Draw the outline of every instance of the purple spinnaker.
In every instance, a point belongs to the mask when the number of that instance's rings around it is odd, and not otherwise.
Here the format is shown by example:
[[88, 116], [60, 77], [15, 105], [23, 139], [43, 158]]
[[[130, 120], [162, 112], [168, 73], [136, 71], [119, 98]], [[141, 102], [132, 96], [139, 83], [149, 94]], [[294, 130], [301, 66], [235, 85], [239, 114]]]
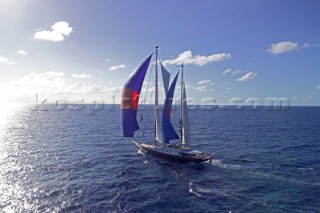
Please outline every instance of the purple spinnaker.
[[130, 76], [126, 83], [125, 83], [124, 87], [122, 91], [121, 102], [121, 112], [122, 134], [123, 137], [133, 137], [135, 131], [139, 129], [139, 126], [136, 118], [139, 100], [141, 90], [144, 79], [149, 66], [152, 55], [152, 53]]

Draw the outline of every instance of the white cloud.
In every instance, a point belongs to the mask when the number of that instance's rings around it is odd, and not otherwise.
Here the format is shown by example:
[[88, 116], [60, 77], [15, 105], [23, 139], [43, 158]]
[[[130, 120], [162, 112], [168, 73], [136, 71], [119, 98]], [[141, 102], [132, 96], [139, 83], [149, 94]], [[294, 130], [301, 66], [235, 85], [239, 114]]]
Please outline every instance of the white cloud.
[[121, 69], [126, 67], [126, 65], [122, 64], [120, 65], [116, 65], [109, 68], [110, 70], [114, 70]]
[[201, 86], [197, 87], [193, 87], [194, 89], [200, 92], [203, 92], [208, 91], [208, 87], [206, 86]]
[[3, 92], [4, 97], [8, 96], [10, 99], [15, 97], [19, 99], [23, 99], [29, 96], [33, 97], [37, 93], [50, 93], [55, 94], [59, 93], [65, 84], [64, 77], [65, 76], [63, 72], [51, 71], [39, 74], [32, 73], [28, 75], [18, 79], [10, 82], [2, 83], [1, 84], [0, 92]]
[[109, 61], [108, 57], [105, 61], [107, 64]]
[[12, 61], [5, 57], [1, 57], [0, 55], [0, 63], [6, 64], [10, 64], [11, 65], [15, 63], [15, 62]]
[[319, 90], [320, 90], [320, 83], [316, 88]]
[[86, 84], [81, 82], [78, 82], [74, 84], [67, 84], [65, 73], [61, 72], [50, 71], [40, 74], [32, 73], [26, 76], [15, 81], [11, 82], [11, 86], [17, 88], [22, 88], [20, 89], [27, 92], [30, 94], [39, 93], [62, 94], [69, 94], [74, 93], [72, 94], [87, 93], [104, 93], [109, 92], [114, 90], [97, 84], [89, 83]]
[[202, 80], [197, 83], [197, 84], [202, 85], [211, 83], [211, 80]]
[[227, 69], [223, 71], [222, 74], [227, 75], [228, 74], [235, 75], [240, 73], [240, 71], [239, 70], [235, 70]]
[[32, 73], [28, 75], [13, 82], [13, 85], [21, 87], [22, 89], [25, 88], [32, 90], [39, 90], [47, 92], [52, 92], [54, 93], [59, 92], [59, 89], [64, 86], [65, 82], [64, 83], [64, 78], [65, 74], [62, 72], [51, 71], [40, 74], [38, 74]]
[[272, 55], [283, 54], [281, 53], [289, 52], [302, 49], [305, 48], [307, 48], [320, 47], [320, 44], [310, 44], [306, 43], [302, 45], [297, 44], [299, 43], [288, 41], [283, 41], [271, 45], [270, 48], [266, 51], [268, 52]]
[[163, 61], [164, 66], [165, 65], [170, 64], [180, 64], [182, 63], [187, 64], [191, 64], [199, 66], [203, 66], [207, 64], [216, 62], [224, 60], [229, 59], [232, 57], [230, 53], [224, 53], [214, 54], [206, 56], [202, 56], [198, 55], [193, 56], [191, 50], [189, 50], [179, 54], [179, 56], [175, 59], [171, 60], [167, 60]]
[[55, 41], [55, 42], [59, 41], [63, 41], [65, 38], [65, 36], [69, 36], [72, 31], [72, 27], [69, 27], [69, 23], [68, 23], [64, 21], [60, 21], [55, 23], [51, 26], [52, 31], [45, 30], [39, 31], [35, 33], [34, 38], [42, 40]]
[[215, 83], [210, 80], [202, 80], [197, 83], [197, 84], [201, 86], [191, 87], [191, 88], [196, 90], [200, 92], [204, 92], [210, 90], [212, 90], [212, 87], [214, 84]]
[[0, 82], [0, 96], [10, 101], [23, 102], [34, 102], [36, 94], [39, 94], [43, 99], [47, 98], [49, 101], [56, 100], [60, 98], [68, 97], [75, 98], [80, 100], [84, 98], [88, 99], [103, 95], [112, 95], [120, 93], [120, 89], [117, 87], [108, 87], [94, 83], [82, 83], [84, 82], [70, 83], [67, 77], [63, 72], [48, 71], [48, 72], [38, 74], [32, 73], [25, 76], [16, 80], [9, 82]]
[[226, 70], [221, 73], [224, 74], [228, 74], [232, 72], [232, 70], [230, 69], [226, 69]]
[[301, 47], [306, 48], [319, 47], [320, 47], [320, 44], [310, 44], [306, 43]]
[[247, 81], [253, 79], [255, 76], [256, 78], [257, 73], [255, 72], [249, 72], [247, 73], [241, 77], [236, 80], [237, 81]]
[[27, 52], [23, 50], [19, 50], [18, 53], [19, 54], [25, 56], [28, 54]]
[[270, 54], [274, 55], [279, 54], [296, 50], [300, 48], [298, 44], [290, 41], [282, 41], [284, 42], [275, 43], [277, 44], [272, 44], [268, 50], [267, 50]]
[[72, 77], [75, 78], [85, 79], [89, 79], [93, 76], [89, 75], [83, 73], [81, 74], [73, 74]]
[[7, 58], [5, 57], [1, 57], [0, 55], [0, 63], [8, 63], [11, 61]]
[[120, 91], [118, 87], [113, 87], [109, 88], [98, 84], [90, 83], [77, 82], [77, 83], [67, 86], [63, 91], [63, 93], [70, 94], [104, 94], [112, 92], [118, 92]]

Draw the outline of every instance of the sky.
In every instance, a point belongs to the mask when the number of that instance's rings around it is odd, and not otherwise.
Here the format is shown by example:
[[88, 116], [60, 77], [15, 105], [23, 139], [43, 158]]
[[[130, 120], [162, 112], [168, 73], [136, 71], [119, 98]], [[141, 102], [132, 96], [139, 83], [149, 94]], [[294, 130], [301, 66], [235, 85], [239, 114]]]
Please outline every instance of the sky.
[[47, 98], [47, 103], [53, 103], [58, 100], [89, 103], [96, 101], [110, 102], [114, 99], [119, 102], [122, 88], [130, 74], [140, 63], [154, 51], [154, 47], [158, 45], [160, 60], [171, 73], [177, 73], [177, 64], [184, 63], [188, 97], [203, 103], [210, 98], [221, 104], [233, 104], [235, 99], [248, 103], [254, 99], [266, 104], [272, 100], [289, 100], [291, 105], [305, 105], [320, 106], [320, 1], [274, 0], [265, 1], [255, 0], [204, 0], [200, 1], [192, 0], [177, 1], [167, 0], [160, 1], [152, 0], [95, 0], [91, 1], [77, 0], [48, 0], [44, 1], [30, 0], [0, 0], [0, 103], [35, 103], [36, 99], [41, 102]]

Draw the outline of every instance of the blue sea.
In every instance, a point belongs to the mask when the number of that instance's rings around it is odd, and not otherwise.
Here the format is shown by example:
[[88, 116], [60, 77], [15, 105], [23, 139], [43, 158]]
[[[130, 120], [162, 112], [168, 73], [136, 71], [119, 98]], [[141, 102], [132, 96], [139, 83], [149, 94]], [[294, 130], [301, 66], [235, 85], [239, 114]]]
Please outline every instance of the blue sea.
[[[179, 164], [140, 153], [130, 138], [120, 138], [120, 107], [108, 105], [99, 110], [95, 110], [92, 105], [85, 105], [83, 110], [46, 108], [36, 110], [31, 106], [12, 107], [1, 112], [0, 129], [0, 212], [185, 212], [304, 212], [320, 212], [320, 107], [292, 107], [284, 110], [263, 108], [257, 111], [247, 108], [240, 110], [231, 106], [212, 110], [199, 109], [191, 110], [189, 114], [193, 147], [207, 153], [213, 153], [214, 159], [213, 163], [189, 164]], [[153, 142], [153, 111], [147, 109], [139, 112], [138, 118], [141, 130], [135, 135], [138, 139]], [[173, 123], [176, 124], [178, 118], [173, 113]]]

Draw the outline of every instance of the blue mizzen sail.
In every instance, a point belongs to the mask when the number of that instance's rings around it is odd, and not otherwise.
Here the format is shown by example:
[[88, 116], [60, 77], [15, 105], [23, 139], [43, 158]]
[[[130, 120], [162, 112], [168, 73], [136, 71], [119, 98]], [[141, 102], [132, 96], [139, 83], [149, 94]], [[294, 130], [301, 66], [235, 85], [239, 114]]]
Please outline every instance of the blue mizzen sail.
[[133, 72], [130, 76], [125, 85], [122, 91], [121, 102], [121, 109], [122, 131], [122, 137], [133, 137], [135, 131], [139, 129], [139, 126], [136, 118], [139, 100], [141, 90], [142, 86], [152, 55], [152, 53], [140, 66], [140, 67]]
[[172, 125], [171, 121], [170, 121], [172, 105], [172, 101], [176, 84], [176, 83], [178, 76], [179, 73], [178, 72], [174, 79], [170, 86], [170, 87], [166, 95], [166, 97], [163, 109], [162, 120], [163, 141], [165, 143], [169, 143], [169, 141], [175, 139], [179, 139], [179, 137], [176, 132]]

